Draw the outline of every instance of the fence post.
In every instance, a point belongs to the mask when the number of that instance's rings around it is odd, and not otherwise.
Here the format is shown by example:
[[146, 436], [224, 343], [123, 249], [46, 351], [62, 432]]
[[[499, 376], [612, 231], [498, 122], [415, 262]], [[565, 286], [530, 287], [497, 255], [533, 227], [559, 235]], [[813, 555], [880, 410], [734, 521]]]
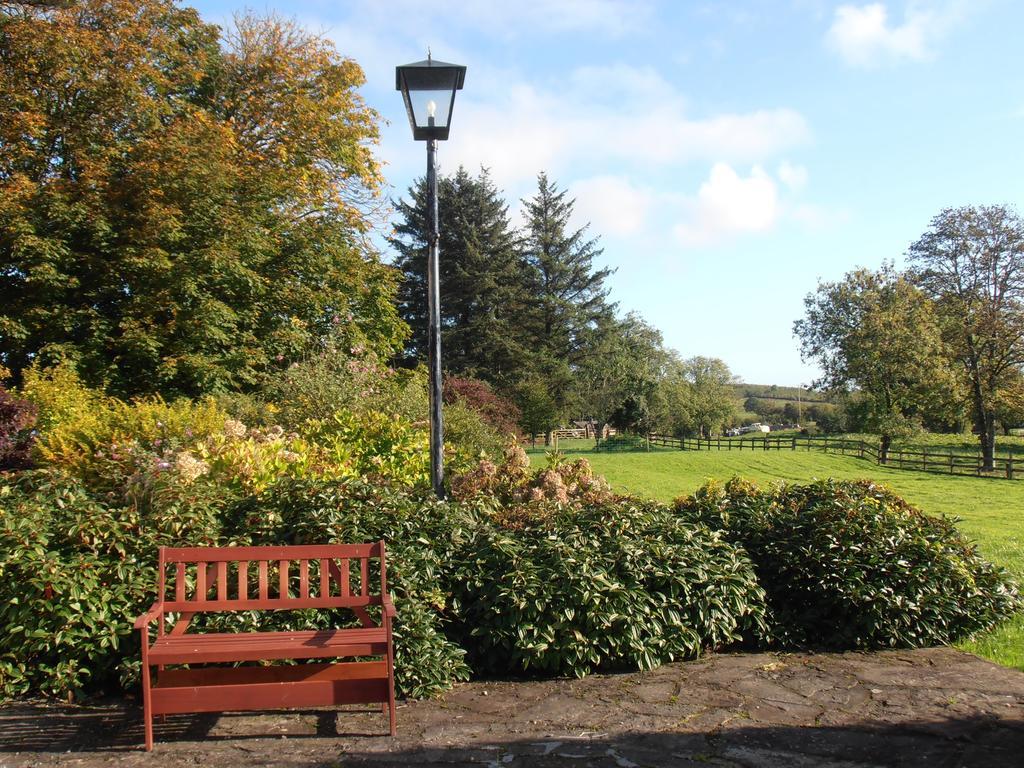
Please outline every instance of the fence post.
[[1013, 464], [1014, 462], [1012, 453], [1007, 457], [1006, 474], [1007, 479], [1012, 480], [1014, 479], [1014, 468]]

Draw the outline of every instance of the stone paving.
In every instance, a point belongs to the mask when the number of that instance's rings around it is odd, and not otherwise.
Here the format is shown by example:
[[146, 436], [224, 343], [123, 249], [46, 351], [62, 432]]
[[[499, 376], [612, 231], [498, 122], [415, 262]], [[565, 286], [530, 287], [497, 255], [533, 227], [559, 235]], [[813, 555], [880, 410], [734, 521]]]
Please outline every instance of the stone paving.
[[592, 676], [583, 680], [497, 681], [463, 684], [442, 698], [400, 704], [398, 739], [386, 737], [386, 718], [375, 709], [170, 717], [156, 728], [157, 746], [152, 754], [141, 752], [141, 723], [136, 703], [117, 702], [77, 707], [22, 703], [0, 709], [0, 766], [225, 766], [250, 765], [390, 768], [409, 765], [445, 766], [617, 768], [664, 767], [864, 768], [871, 766], [950, 768], [1024, 768], [1024, 674], [948, 648], [866, 654], [730, 654], [665, 666], [648, 673]]

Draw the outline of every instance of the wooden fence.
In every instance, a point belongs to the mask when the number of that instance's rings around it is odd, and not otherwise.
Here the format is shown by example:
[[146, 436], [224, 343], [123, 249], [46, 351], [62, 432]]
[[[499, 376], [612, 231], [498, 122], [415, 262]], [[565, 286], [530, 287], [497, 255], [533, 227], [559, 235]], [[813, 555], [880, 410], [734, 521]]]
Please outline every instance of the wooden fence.
[[860, 440], [805, 436], [701, 438], [677, 438], [660, 435], [649, 435], [650, 445], [681, 450], [748, 450], [752, 451], [811, 450], [857, 457], [889, 467], [955, 475], [996, 477], [1013, 480], [1019, 477], [1013, 456], [995, 457], [993, 470], [985, 471], [981, 454], [956, 453], [951, 450], [928, 449], [914, 450], [892, 449], [884, 456], [879, 445]]

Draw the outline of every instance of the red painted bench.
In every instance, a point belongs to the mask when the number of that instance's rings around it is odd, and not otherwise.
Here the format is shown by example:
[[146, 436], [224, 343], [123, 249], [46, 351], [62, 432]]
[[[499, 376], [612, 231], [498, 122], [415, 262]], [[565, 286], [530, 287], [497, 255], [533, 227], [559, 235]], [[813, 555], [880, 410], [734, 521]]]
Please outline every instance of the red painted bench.
[[[135, 623], [142, 639], [142, 677], [146, 751], [153, 749], [153, 715], [379, 703], [389, 713], [391, 736], [396, 734], [392, 629], [395, 610], [387, 591], [385, 547], [383, 541], [374, 544], [204, 548], [159, 548], [158, 599]], [[362, 627], [313, 631], [229, 633], [188, 633], [191, 618], [203, 612], [312, 609], [350, 609], [360, 621]], [[268, 666], [202, 666], [217, 663], [349, 658], [381, 657], [373, 660]], [[367, 608], [380, 606], [381, 622], [374, 621]], [[151, 641], [150, 628], [156, 622], [156, 639]]]

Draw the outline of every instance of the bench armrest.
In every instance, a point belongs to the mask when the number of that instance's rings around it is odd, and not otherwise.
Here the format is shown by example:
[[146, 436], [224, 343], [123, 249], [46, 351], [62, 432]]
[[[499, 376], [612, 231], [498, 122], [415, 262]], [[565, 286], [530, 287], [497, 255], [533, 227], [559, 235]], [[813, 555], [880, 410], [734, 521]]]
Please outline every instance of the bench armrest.
[[155, 602], [146, 612], [138, 617], [134, 624], [134, 629], [142, 629], [149, 625], [154, 620], [159, 618], [163, 611], [163, 603], [159, 602]]
[[392, 618], [396, 617], [397, 613], [394, 605], [389, 596], [385, 596], [382, 601], [383, 612], [385, 616]]

